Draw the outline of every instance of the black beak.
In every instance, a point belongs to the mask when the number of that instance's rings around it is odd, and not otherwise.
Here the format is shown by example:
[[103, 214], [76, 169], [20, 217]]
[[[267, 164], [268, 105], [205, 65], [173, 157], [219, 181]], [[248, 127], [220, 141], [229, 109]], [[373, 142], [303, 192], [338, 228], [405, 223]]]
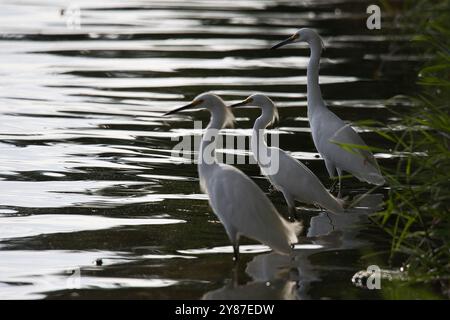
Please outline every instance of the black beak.
[[276, 49], [291, 43], [296, 39], [296, 35], [294, 35], [277, 44], [271, 47], [271, 49]]
[[233, 108], [247, 105], [252, 102], [253, 102], [253, 99], [249, 97], [249, 98], [246, 99], [242, 101], [228, 106], [229, 108]]
[[228, 106], [229, 108], [233, 108], [237, 107], [244, 106], [246, 105], [248, 101], [245, 100]]
[[186, 105], [175, 109], [167, 112], [163, 114], [163, 116], [167, 116], [181, 111], [187, 109], [194, 107], [200, 103], [200, 102], [195, 100], [190, 103]]

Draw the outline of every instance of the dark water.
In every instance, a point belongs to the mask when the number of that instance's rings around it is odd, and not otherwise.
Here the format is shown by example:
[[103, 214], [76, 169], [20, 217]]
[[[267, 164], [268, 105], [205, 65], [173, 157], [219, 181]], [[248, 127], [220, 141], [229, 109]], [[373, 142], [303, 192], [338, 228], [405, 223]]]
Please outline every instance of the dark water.
[[[248, 298], [313, 299], [384, 298], [400, 297], [393, 288], [371, 291], [353, 286], [351, 280], [354, 273], [372, 264], [386, 266], [386, 260], [370, 254], [388, 242], [388, 238], [368, 223], [367, 213], [378, 211], [385, 189], [379, 189], [344, 216], [335, 216], [311, 207], [300, 206], [308, 232], [297, 247], [294, 261], [271, 253], [264, 247], [251, 241], [243, 241], [242, 260], [234, 272], [231, 250], [223, 228], [212, 213], [199, 189], [195, 164], [184, 162], [170, 152], [176, 142], [173, 138], [201, 134], [193, 129], [193, 120], [208, 121], [207, 112], [194, 112], [189, 115], [163, 118], [162, 113], [191, 99], [199, 93], [210, 90], [232, 102], [258, 91], [270, 95], [280, 108], [280, 122], [269, 132], [278, 136], [282, 147], [307, 164], [327, 185], [331, 183], [312, 143], [306, 117], [306, 68], [308, 53], [306, 46], [293, 46], [275, 51], [266, 49], [302, 26], [314, 27], [323, 35], [327, 49], [324, 53], [321, 70], [322, 91], [331, 108], [348, 121], [371, 119], [393, 124], [384, 107], [384, 100], [396, 94], [411, 92], [416, 58], [394, 50], [405, 42], [387, 17], [380, 32], [365, 29], [366, 3], [359, 1], [206, 1], [73, 1], [81, 10], [81, 24], [66, 22], [76, 16], [67, 1], [5, 1], [0, 7], [0, 298]], [[225, 135], [249, 135], [257, 109], [237, 110], [236, 129], [224, 130]], [[351, 198], [368, 191], [371, 187], [351, 179], [344, 182], [344, 193]], [[269, 186], [255, 165], [240, 165], [266, 192]], [[366, 143], [382, 147], [386, 145], [372, 131], [360, 129]], [[282, 213], [287, 210], [280, 194], [273, 193], [269, 196]], [[389, 164], [392, 157], [388, 153], [376, 155], [382, 164]], [[394, 42], [387, 42], [388, 33], [397, 37]]]

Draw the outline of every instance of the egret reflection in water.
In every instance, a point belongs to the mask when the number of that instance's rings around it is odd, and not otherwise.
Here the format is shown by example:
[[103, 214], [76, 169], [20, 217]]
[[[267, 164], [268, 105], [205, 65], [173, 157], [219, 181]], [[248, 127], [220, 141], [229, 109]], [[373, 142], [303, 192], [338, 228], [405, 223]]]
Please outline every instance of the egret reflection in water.
[[273, 252], [256, 255], [246, 266], [245, 273], [253, 279], [244, 284], [239, 284], [239, 273], [234, 270], [232, 279], [222, 288], [209, 292], [203, 296], [203, 299], [217, 299], [221, 300], [234, 299], [279, 299], [288, 300], [299, 299], [303, 300], [312, 298], [309, 292], [311, 285], [321, 281], [321, 268], [317, 268], [309, 259], [313, 256], [325, 252], [333, 253], [337, 250], [356, 249], [363, 247], [366, 243], [359, 239], [361, 231], [358, 227], [367, 221], [368, 215], [379, 209], [382, 199], [379, 195], [361, 195], [365, 198], [360, 200], [360, 206], [347, 214], [334, 214], [323, 212], [317, 216], [313, 217], [305, 240], [311, 244], [297, 245], [292, 256], [281, 255]]

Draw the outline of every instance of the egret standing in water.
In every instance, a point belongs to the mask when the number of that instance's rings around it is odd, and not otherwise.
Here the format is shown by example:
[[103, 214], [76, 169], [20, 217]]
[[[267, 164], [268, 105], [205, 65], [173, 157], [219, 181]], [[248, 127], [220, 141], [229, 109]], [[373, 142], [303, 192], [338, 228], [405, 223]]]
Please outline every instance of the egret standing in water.
[[[303, 164], [282, 150], [276, 147], [268, 147], [264, 137], [264, 131], [267, 126], [274, 121], [277, 116], [277, 110], [271, 99], [262, 94], [254, 94], [243, 101], [229, 106], [234, 107], [250, 105], [257, 106], [262, 109], [262, 113], [260, 117], [255, 120], [251, 141], [251, 149], [256, 160], [260, 166], [263, 173], [278, 190], [282, 192], [288, 205], [290, 215], [295, 217], [295, 201], [318, 205], [334, 213], [343, 213], [343, 201], [336, 198], [328, 192], [316, 175]], [[268, 169], [268, 161], [279, 161], [276, 163], [270, 163], [270, 169]]]
[[[377, 185], [382, 185], [386, 182], [381, 173], [376, 160], [364, 142], [351, 126], [345, 123], [341, 119], [328, 109], [323, 100], [319, 84], [319, 65], [321, 53], [323, 46], [322, 40], [316, 32], [308, 28], [303, 28], [287, 39], [272, 47], [272, 50], [291, 43], [301, 42], [305, 42], [309, 45], [311, 53], [309, 63], [307, 69], [307, 103], [308, 115], [314, 143], [318, 151], [324, 159], [326, 167], [330, 177], [334, 177], [337, 170], [339, 181], [339, 196], [341, 191], [341, 177], [344, 170], [352, 174], [361, 181]], [[352, 148], [352, 152], [346, 150], [338, 144], [346, 145]]]
[[284, 220], [268, 198], [252, 180], [239, 170], [232, 166], [218, 163], [214, 153], [219, 130], [226, 124], [233, 123], [233, 115], [220, 97], [210, 93], [205, 93], [196, 97], [192, 102], [187, 105], [171, 111], [164, 115], [169, 115], [192, 107], [205, 108], [211, 113], [211, 119], [202, 138], [198, 163], [198, 169], [201, 189], [209, 196], [210, 206], [223, 224], [234, 249], [234, 257], [237, 261], [239, 254], [239, 239], [241, 235], [254, 239], [270, 247], [281, 254], [290, 254], [292, 250], [291, 245], [298, 242], [297, 236], [301, 226], [297, 223], [290, 223]]

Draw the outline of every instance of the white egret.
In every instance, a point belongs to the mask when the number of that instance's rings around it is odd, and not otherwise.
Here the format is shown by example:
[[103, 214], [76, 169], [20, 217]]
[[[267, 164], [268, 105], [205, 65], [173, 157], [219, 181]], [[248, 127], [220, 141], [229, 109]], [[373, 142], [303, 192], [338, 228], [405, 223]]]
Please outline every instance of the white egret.
[[265, 140], [264, 131], [267, 126], [274, 121], [278, 114], [275, 106], [271, 99], [262, 94], [253, 94], [244, 101], [231, 105], [231, 107], [245, 106], [248, 105], [257, 106], [262, 109], [262, 115], [255, 120], [251, 141], [251, 148], [254, 156], [260, 167], [263, 174], [267, 176], [270, 181], [275, 188], [282, 192], [289, 208], [289, 214], [295, 216], [295, 200], [305, 203], [318, 205], [334, 213], [343, 213], [343, 200], [338, 199], [328, 192], [316, 175], [303, 164], [281, 149], [277, 147], [268, 147]]
[[[273, 46], [272, 50], [291, 43], [302, 42], [306, 42], [310, 48], [310, 58], [307, 70], [307, 103], [308, 115], [314, 143], [318, 151], [324, 159], [326, 167], [330, 177], [334, 177], [337, 170], [339, 181], [339, 193], [340, 195], [342, 171], [346, 171], [352, 174], [361, 181], [377, 185], [382, 185], [386, 182], [381, 173], [376, 160], [364, 142], [351, 126], [347, 124], [327, 108], [323, 100], [319, 84], [319, 64], [323, 43], [321, 37], [314, 31], [308, 28], [303, 28], [287, 39]], [[339, 144], [348, 146], [353, 149], [351, 152], [341, 147]]]
[[241, 235], [251, 238], [260, 242], [283, 254], [290, 254], [292, 250], [291, 245], [298, 242], [297, 235], [300, 231], [300, 223], [291, 223], [283, 219], [266, 195], [262, 191], [253, 181], [242, 172], [234, 167], [229, 165], [218, 163], [214, 153], [219, 130], [225, 125], [233, 121], [233, 115], [220, 97], [210, 93], [205, 93], [198, 96], [189, 104], [166, 113], [167, 115], [194, 107], [204, 107], [210, 112], [212, 117], [202, 138], [198, 163], [198, 169], [201, 189], [209, 195], [209, 204], [222, 223], [233, 246], [235, 261], [239, 255], [239, 239]]

